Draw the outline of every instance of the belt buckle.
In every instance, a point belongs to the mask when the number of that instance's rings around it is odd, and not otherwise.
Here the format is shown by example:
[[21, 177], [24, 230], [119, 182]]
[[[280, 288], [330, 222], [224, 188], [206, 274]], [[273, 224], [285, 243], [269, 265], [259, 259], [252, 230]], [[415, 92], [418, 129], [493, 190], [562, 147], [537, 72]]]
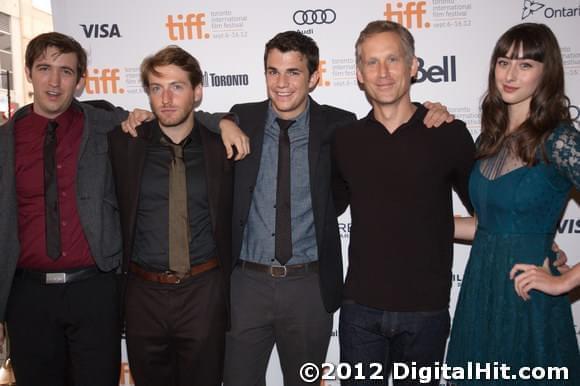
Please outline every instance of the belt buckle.
[[189, 277], [189, 273], [180, 273], [173, 271], [169, 270], [164, 273], [169, 277], [173, 277], [175, 278], [175, 282], [172, 284], [180, 284], [182, 280], [188, 277]]
[[62, 284], [66, 283], [66, 273], [46, 273], [45, 276], [45, 284]]
[[[281, 278], [283, 278], [287, 276], [287, 268], [286, 266], [278, 265], [271, 265], [269, 268], [269, 272], [272, 277]], [[280, 273], [275, 273], [278, 272]]]

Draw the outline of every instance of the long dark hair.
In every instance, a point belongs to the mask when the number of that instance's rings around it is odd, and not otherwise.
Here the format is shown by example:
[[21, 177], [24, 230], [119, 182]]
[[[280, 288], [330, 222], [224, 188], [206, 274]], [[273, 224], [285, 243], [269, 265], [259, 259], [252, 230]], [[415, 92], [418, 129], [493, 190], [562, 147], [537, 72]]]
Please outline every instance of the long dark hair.
[[[524, 23], [512, 27], [501, 36], [496, 44], [491, 58], [488, 79], [488, 89], [482, 103], [482, 131], [479, 141], [477, 158], [486, 158], [497, 154], [508, 137], [512, 137], [515, 144], [515, 153], [527, 164], [531, 166], [537, 162], [536, 153], [540, 147], [544, 159], [546, 159], [544, 144], [551, 132], [562, 122], [571, 122], [569, 107], [570, 102], [564, 91], [564, 73], [560, 48], [557, 40], [552, 31], [545, 24]], [[506, 56], [512, 47], [511, 59], [522, 59], [519, 55], [519, 46], [523, 48], [523, 59], [531, 59], [543, 63], [542, 78], [531, 99], [529, 115], [525, 121], [511, 134], [507, 134], [509, 122], [508, 105], [503, 101], [500, 93], [496, 86], [495, 69], [498, 58]]]

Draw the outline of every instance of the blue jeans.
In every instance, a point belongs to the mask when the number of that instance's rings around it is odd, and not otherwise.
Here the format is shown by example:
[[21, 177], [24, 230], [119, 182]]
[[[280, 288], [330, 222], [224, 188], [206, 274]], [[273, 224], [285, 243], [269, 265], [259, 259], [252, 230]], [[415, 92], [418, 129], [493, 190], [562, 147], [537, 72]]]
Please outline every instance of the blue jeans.
[[[450, 319], [448, 309], [425, 312], [390, 312], [361, 305], [347, 300], [341, 307], [339, 329], [341, 361], [349, 363], [353, 366], [357, 363], [362, 363], [362, 372], [365, 376], [365, 380], [354, 380], [354, 375], [347, 381], [342, 381], [340, 385], [388, 385], [388, 377], [392, 370], [394, 363], [406, 363], [411, 369], [411, 363], [416, 361], [416, 367], [431, 366], [436, 362], [443, 363], [446, 341], [449, 333]], [[369, 376], [375, 372], [370, 363], [379, 363], [383, 365], [381, 374], [384, 380], [369, 380]], [[404, 380], [394, 380], [395, 385], [418, 385], [420, 380], [408, 378]], [[432, 380], [429, 385], [439, 385], [439, 380]], [[401, 368], [398, 364], [398, 374], [403, 374]], [[353, 374], [359, 373], [353, 369]]]

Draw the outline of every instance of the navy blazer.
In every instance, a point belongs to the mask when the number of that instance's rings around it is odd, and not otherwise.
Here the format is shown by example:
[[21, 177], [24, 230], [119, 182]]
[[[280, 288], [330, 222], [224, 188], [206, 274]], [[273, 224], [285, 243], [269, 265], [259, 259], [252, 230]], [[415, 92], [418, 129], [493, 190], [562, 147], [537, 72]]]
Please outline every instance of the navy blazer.
[[[310, 98], [309, 144], [308, 149], [311, 197], [319, 261], [319, 272], [322, 298], [327, 312], [335, 312], [341, 304], [343, 279], [341, 245], [336, 212], [331, 187], [332, 165], [331, 150], [335, 129], [356, 121], [356, 116], [350, 112], [326, 105], [320, 105]], [[260, 165], [265, 125], [267, 117], [269, 101], [255, 103], [239, 104], [232, 107], [231, 111], [237, 115], [240, 126], [250, 139], [251, 153], [244, 159], [235, 164], [234, 201], [232, 231], [232, 241], [233, 261], [234, 265], [239, 257], [242, 245], [243, 234], [252, 200], [252, 196]]]

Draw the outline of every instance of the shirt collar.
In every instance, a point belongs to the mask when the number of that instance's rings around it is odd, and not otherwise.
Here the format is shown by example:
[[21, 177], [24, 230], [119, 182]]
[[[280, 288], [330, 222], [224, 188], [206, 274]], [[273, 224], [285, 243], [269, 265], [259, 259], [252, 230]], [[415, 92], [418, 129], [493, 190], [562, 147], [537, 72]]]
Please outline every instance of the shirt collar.
[[[307, 121], [309, 117], [310, 101], [310, 97], [308, 97], [306, 106], [305, 110], [296, 117], [293, 120], [303, 127], [307, 127]], [[268, 111], [266, 123], [266, 127], [271, 127], [278, 116], [272, 105], [272, 101], [269, 101], [268, 106]]]
[[[409, 120], [401, 125], [400, 128], [405, 126], [414, 124], [418, 121], [422, 122], [424, 118], [428, 111], [423, 105], [417, 102], [412, 102], [417, 108]], [[366, 120], [383, 126], [380, 122], [375, 119], [374, 114], [374, 109], [371, 109], [365, 118]]]
[[[150, 139], [151, 143], [157, 144], [162, 143], [161, 138], [163, 137], [167, 143], [171, 143], [175, 144], [162, 130], [157, 119], [155, 119], [149, 123], [151, 123], [151, 132]], [[195, 127], [200, 123], [196, 121], [192, 130], [189, 135], [182, 140], [179, 144], [184, 146], [188, 144], [193, 140], [194, 141], [198, 139], [199, 135], [198, 131]]]
[[58, 125], [58, 127], [65, 128], [71, 127], [70, 126], [77, 115], [82, 113], [77, 107], [72, 104], [62, 113], [54, 119], [50, 119], [38, 114], [34, 111], [32, 103], [29, 109], [23, 114], [16, 119], [27, 117], [33, 125], [41, 127], [46, 127], [49, 121], [55, 121]]

